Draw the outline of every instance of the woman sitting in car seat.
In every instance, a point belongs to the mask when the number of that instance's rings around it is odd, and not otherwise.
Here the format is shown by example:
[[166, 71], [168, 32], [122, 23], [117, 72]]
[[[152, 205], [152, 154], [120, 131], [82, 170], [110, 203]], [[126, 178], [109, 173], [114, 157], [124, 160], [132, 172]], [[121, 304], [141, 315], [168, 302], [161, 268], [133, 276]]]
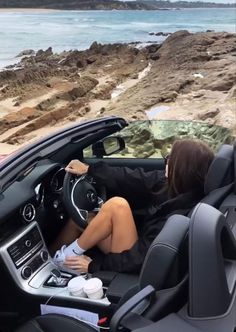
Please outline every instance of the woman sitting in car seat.
[[[163, 178], [160, 174], [156, 175], [155, 191], [155, 202], [151, 201], [146, 210], [146, 214], [140, 220], [135, 220], [129, 202], [123, 197], [112, 197], [103, 204], [99, 212], [92, 218], [87, 227], [82, 233], [72, 220], [67, 225], [57, 240], [57, 244], [64, 244], [61, 249], [57, 251], [54, 257], [55, 262], [62, 263], [67, 267], [82, 272], [95, 272], [99, 270], [108, 270], [133, 273], [139, 272], [148, 249], [151, 243], [161, 230], [168, 218], [174, 214], [187, 215], [191, 210], [201, 199], [204, 195], [204, 182], [209, 167], [214, 157], [213, 151], [203, 142], [191, 140], [179, 140], [174, 142], [170, 155], [166, 159], [166, 166], [165, 170], [166, 184], [163, 185]], [[123, 190], [129, 186], [128, 191], [134, 194], [143, 192], [145, 199], [145, 191], [142, 187], [144, 180], [141, 173], [135, 173], [135, 177], [129, 180], [129, 171], [124, 177], [124, 170], [120, 170], [123, 185], [119, 183]], [[76, 174], [91, 173], [94, 166], [88, 166], [77, 160], [73, 160], [66, 166], [66, 171]], [[95, 246], [100, 249], [99, 255], [89, 258], [87, 251]], [[113, 180], [119, 177], [119, 171], [116, 167], [111, 182], [117, 183]], [[106, 170], [107, 166], [98, 166], [102, 172], [102, 167]], [[76, 238], [76, 240], [66, 247], [66, 245]]]

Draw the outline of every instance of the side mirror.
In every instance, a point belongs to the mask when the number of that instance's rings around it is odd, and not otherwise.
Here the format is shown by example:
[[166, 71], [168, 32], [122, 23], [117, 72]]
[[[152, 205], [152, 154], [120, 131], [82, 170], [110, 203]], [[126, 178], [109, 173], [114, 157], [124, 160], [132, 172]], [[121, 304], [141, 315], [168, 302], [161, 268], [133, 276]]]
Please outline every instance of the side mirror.
[[124, 149], [125, 147], [125, 142], [123, 138], [119, 137], [106, 137], [104, 139], [93, 144], [92, 147], [93, 155], [99, 158], [101, 158], [104, 156], [108, 156], [120, 151]]

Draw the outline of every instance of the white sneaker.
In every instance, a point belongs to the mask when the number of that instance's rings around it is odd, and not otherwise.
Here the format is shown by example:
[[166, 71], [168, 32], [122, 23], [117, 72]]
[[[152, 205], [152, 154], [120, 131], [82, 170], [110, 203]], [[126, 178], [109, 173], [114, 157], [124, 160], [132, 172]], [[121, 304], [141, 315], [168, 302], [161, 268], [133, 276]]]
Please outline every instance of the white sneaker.
[[[63, 265], [65, 260], [67, 256], [78, 256], [82, 255], [84, 251], [83, 250], [80, 254], [78, 251], [78, 247], [76, 239], [74, 242], [73, 242], [69, 245], [68, 246], [64, 245], [60, 248], [62, 249], [57, 250], [53, 258], [54, 263], [59, 265]], [[79, 248], [80, 250], [82, 249], [80, 248]]]
[[64, 252], [66, 248], [66, 245], [64, 245], [60, 248], [62, 249], [57, 250], [53, 258], [54, 263], [59, 264], [61, 264], [61, 266], [64, 262], [66, 257]]

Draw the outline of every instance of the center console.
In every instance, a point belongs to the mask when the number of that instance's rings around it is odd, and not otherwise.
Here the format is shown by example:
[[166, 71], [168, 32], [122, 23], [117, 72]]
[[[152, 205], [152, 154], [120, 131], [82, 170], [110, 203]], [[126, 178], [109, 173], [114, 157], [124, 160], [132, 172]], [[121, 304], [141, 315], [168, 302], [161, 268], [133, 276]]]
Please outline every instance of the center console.
[[24, 234], [25, 235], [20, 234], [20, 238], [13, 240], [14, 242], [6, 247], [8, 256], [10, 256], [11, 260], [14, 264], [15, 269], [14, 270], [18, 276], [27, 281], [44, 263], [48, 261], [49, 256], [47, 251], [44, 247], [44, 244], [38, 228], [34, 226]]
[[51, 297], [78, 301], [93, 302], [107, 306], [111, 304], [106, 297], [98, 300], [73, 296], [68, 292], [67, 287], [69, 280], [78, 275], [75, 271], [62, 268], [60, 268], [54, 264], [49, 254], [39, 227], [37, 222], [33, 222], [15, 233], [3, 242], [0, 244], [0, 255], [16, 285], [29, 294], [45, 297]]

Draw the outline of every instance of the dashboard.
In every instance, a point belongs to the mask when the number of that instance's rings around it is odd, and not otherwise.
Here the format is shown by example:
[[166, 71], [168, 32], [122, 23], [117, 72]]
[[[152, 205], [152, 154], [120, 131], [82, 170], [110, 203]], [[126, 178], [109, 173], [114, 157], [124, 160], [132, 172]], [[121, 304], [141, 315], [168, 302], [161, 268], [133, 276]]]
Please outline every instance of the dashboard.
[[[47, 174], [43, 181], [36, 185], [35, 189], [34, 187], [35, 194], [31, 201], [25, 203], [20, 209], [20, 215], [23, 222], [28, 223], [32, 222], [37, 218], [39, 223], [40, 221], [39, 215], [41, 210], [52, 207], [57, 211], [59, 206], [61, 202], [61, 194], [63, 186], [63, 182], [65, 174], [64, 168], [57, 167], [54, 171]], [[63, 216], [61, 214], [61, 219]]]
[[62, 202], [62, 192], [65, 173], [64, 166], [57, 163], [54, 163], [49, 160], [43, 160], [28, 169], [13, 183], [1, 194], [0, 201], [0, 241], [1, 241], [8, 237], [20, 228], [35, 221], [38, 223], [42, 231], [43, 232], [48, 224], [60, 222], [62, 224], [68, 217], [67, 213]]

